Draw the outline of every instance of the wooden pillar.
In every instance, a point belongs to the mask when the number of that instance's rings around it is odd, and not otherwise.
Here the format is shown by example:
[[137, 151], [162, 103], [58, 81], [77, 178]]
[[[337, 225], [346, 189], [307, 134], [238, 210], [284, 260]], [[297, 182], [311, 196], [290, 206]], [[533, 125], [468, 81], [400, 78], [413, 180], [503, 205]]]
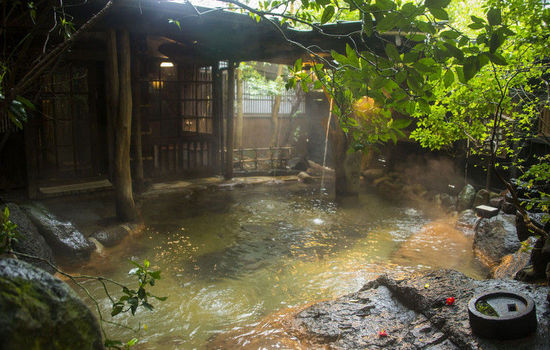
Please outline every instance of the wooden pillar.
[[215, 142], [213, 154], [213, 158], [215, 163], [215, 170], [217, 173], [221, 173], [223, 168], [221, 154], [223, 151], [223, 145], [221, 133], [221, 122], [223, 121], [222, 110], [222, 100], [221, 77], [221, 73], [219, 69], [219, 62], [216, 62], [212, 67], [212, 97], [213, 103], [212, 107], [213, 127], [213, 134], [215, 138]]
[[132, 73], [133, 107], [134, 130], [133, 134], [134, 144], [134, 171], [135, 169], [134, 180], [135, 186], [137, 193], [141, 193], [143, 191], [144, 183], [143, 161], [142, 150], [142, 131], [141, 108], [142, 102], [140, 80], [142, 69], [142, 60], [138, 48], [137, 38], [133, 38], [132, 43], [132, 55], [134, 59], [132, 66]]
[[131, 125], [132, 115], [132, 96], [130, 46], [129, 34], [127, 30], [121, 30], [118, 39], [118, 47], [120, 59], [119, 74], [119, 98], [118, 115], [115, 121], [115, 181], [116, 209], [117, 215], [121, 220], [128, 221], [134, 221], [137, 216], [133, 197], [130, 164]]
[[242, 71], [239, 67], [236, 70], [236, 95], [237, 93], [236, 100], [237, 98], [236, 105], [237, 110], [236, 119], [236, 145], [239, 149], [243, 147], [243, 135], [244, 121], [243, 98], [243, 88]]
[[234, 119], [234, 111], [235, 89], [235, 62], [229, 60], [228, 69], [227, 96], [226, 135], [226, 141], [225, 178], [230, 180], [233, 176], [233, 161]]
[[107, 107], [106, 111], [107, 121], [107, 138], [109, 173], [109, 177], [111, 181], [114, 181], [114, 153], [115, 145], [114, 126], [115, 120], [118, 114], [119, 95], [118, 63], [117, 48], [116, 31], [112, 29], [107, 32], [107, 51], [106, 74], [106, 99]]

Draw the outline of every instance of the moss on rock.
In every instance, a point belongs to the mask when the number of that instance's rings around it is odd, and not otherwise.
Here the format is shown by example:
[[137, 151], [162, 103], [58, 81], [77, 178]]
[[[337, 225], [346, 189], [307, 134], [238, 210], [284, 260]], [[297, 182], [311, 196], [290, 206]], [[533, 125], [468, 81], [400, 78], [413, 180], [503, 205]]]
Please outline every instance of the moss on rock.
[[91, 312], [72, 290], [62, 281], [31, 265], [16, 259], [5, 259], [0, 261], [0, 348], [5, 350], [26, 349], [103, 349], [103, 341], [97, 320]]

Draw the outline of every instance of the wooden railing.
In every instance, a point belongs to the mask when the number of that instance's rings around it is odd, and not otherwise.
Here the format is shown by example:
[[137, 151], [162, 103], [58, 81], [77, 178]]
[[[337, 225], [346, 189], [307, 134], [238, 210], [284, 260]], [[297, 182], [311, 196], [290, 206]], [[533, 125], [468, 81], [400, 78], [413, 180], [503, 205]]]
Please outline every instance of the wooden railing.
[[249, 171], [267, 171], [273, 169], [281, 169], [285, 168], [292, 152], [292, 147], [271, 147], [267, 148], [242, 148], [233, 150], [234, 169], [246, 172]]

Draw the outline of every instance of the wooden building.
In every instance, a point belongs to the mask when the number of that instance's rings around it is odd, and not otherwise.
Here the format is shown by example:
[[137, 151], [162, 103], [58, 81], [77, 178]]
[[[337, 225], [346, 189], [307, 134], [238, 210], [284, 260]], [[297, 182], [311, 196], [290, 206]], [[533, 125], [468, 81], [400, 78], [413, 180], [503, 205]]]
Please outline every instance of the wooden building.
[[[133, 180], [139, 184], [144, 179], [170, 179], [221, 174], [232, 177], [232, 141], [234, 82], [234, 67], [240, 61], [264, 61], [291, 64], [299, 57], [307, 57], [305, 51], [294, 43], [313, 48], [322, 55], [333, 49], [343, 51], [349, 38], [336, 35], [359, 31], [361, 23], [349, 22], [322, 26], [324, 32], [334, 34], [328, 37], [317, 31], [299, 31], [264, 20], [259, 22], [247, 15], [216, 9], [198, 8], [186, 3], [145, 0], [119, 0], [94, 26], [75, 42], [59, 61], [43, 74], [34, 100], [38, 111], [24, 127], [23, 133], [14, 133], [11, 139], [24, 144], [25, 151], [19, 150], [18, 157], [26, 160], [1, 165], [3, 169], [17, 167], [15, 174], [26, 174], [26, 178], [17, 180], [27, 186], [30, 198], [37, 198], [51, 194], [61, 185], [68, 191], [72, 189], [102, 187], [112, 182], [116, 172], [116, 134], [121, 127], [114, 119], [119, 110], [112, 110], [112, 101], [119, 93], [113, 93], [112, 54], [110, 47], [114, 35], [129, 34], [131, 71], [130, 87], [119, 91], [131, 94], [132, 118], [131, 167]], [[99, 0], [72, 7], [70, 11], [76, 22], [84, 22], [105, 5], [106, 1]], [[118, 63], [122, 69], [123, 62], [119, 58]]]

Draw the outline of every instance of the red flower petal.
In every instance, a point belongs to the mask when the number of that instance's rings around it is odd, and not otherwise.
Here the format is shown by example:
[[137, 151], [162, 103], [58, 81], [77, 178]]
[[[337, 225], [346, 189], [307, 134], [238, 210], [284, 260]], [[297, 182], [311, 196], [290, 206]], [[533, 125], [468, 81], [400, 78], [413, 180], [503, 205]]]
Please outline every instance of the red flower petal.
[[379, 337], [384, 337], [388, 336], [388, 335], [385, 330], [382, 330], [378, 332]]
[[446, 304], [449, 305], [453, 305], [455, 301], [455, 298], [453, 297], [448, 297], [446, 301]]

